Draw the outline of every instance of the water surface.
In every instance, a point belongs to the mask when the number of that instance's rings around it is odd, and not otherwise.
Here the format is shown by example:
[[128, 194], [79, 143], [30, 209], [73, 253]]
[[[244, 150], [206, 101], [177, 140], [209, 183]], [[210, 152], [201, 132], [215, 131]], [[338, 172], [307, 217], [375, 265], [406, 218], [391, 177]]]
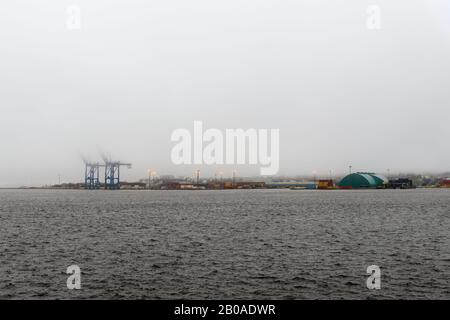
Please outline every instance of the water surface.
[[[0, 298], [67, 299], [75, 298], [218, 299], [366, 299], [375, 298], [430, 299], [450, 299], [450, 190], [416, 190], [321, 191], [261, 190], [199, 191], [156, 191], [0, 190]], [[74, 263], [82, 269], [82, 290], [68, 290], [66, 286], [66, 268]], [[382, 272], [382, 290], [368, 290], [366, 286], [366, 268], [370, 265], [380, 265]]]

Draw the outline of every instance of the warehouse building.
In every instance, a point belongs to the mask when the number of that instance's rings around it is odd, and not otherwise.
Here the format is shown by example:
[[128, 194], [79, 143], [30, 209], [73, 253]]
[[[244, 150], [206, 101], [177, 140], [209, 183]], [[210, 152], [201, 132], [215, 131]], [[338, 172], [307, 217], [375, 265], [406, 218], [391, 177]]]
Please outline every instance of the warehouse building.
[[389, 188], [396, 189], [414, 189], [415, 187], [414, 183], [411, 179], [407, 178], [401, 178], [397, 179], [391, 180], [389, 182]]
[[319, 180], [318, 184], [317, 189], [324, 190], [333, 189], [335, 188], [334, 181], [331, 179], [321, 179], [323, 180]]
[[440, 187], [445, 188], [450, 188], [450, 178], [445, 178], [447, 179], [443, 179], [440, 183]]
[[338, 183], [338, 187], [342, 189], [377, 189], [386, 188], [389, 183], [388, 179], [383, 176], [373, 173], [361, 172], [350, 174], [345, 177]]

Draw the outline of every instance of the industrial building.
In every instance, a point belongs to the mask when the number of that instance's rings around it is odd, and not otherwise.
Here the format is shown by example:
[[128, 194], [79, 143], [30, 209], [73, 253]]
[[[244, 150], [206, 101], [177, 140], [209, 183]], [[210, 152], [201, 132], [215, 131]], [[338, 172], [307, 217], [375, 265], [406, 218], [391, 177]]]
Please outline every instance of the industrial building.
[[322, 190], [335, 189], [334, 181], [331, 179], [323, 179], [318, 181], [317, 189]]
[[450, 178], [445, 178], [447, 179], [443, 179], [440, 183], [440, 187], [445, 188], [450, 188]]
[[342, 189], [375, 189], [386, 188], [389, 184], [389, 180], [383, 176], [372, 173], [363, 172], [354, 173], [350, 174], [345, 177], [338, 183], [338, 187]]
[[208, 182], [200, 184], [195, 184], [191, 182], [179, 181], [168, 181], [159, 187], [164, 190], [213, 190], [236, 189], [262, 189], [266, 187], [265, 182], [261, 182], [249, 181], [250, 182], [242, 181], [236, 182], [234, 183], [230, 181], [220, 182]]
[[415, 186], [412, 180], [407, 178], [398, 178], [400, 179], [389, 180], [389, 188], [396, 189], [414, 189], [415, 187]]
[[308, 190], [313, 189], [317, 189], [317, 183], [314, 181], [303, 181], [305, 182], [299, 181], [289, 181], [285, 182], [271, 182], [266, 184], [266, 187], [272, 189], [282, 189], [286, 188], [295, 190], [299, 190], [308, 189]]

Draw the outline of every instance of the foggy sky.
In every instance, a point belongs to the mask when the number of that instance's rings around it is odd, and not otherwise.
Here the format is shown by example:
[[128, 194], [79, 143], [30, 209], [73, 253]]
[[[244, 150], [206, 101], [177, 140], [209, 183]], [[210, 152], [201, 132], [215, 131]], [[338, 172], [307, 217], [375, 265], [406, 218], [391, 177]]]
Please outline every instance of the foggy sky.
[[[349, 164], [357, 171], [368, 170], [377, 172], [448, 171], [450, 167], [450, 4], [445, 0], [438, 1], [286, 0], [180, 0], [26, 1], [16, 0], [0, 2], [0, 186], [29, 185], [57, 183], [59, 174], [63, 182], [82, 180], [84, 169], [80, 154], [96, 162], [102, 152], [116, 159], [133, 163], [133, 169], [123, 171], [126, 181], [146, 177], [149, 167], [161, 174], [191, 175], [198, 166], [175, 166], [170, 162], [171, 132], [179, 127], [192, 130], [193, 120], [201, 120], [207, 128], [280, 128], [280, 175], [308, 174], [314, 171], [321, 175], [347, 172]], [[66, 27], [67, 5], [78, 4], [81, 10], [81, 30], [70, 30]], [[368, 30], [366, 9], [372, 3], [381, 7], [381, 30]], [[203, 175], [211, 175], [220, 170], [226, 175], [235, 167], [201, 167]], [[236, 167], [239, 176], [259, 174], [259, 166]]]

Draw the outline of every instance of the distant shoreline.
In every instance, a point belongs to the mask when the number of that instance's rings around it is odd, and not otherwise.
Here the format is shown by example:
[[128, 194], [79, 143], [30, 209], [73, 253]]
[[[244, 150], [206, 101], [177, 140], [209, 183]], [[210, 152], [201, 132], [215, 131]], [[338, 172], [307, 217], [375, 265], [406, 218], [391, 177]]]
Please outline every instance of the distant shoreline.
[[407, 189], [380, 188], [361, 188], [347, 189], [343, 188], [327, 189], [302, 189], [280, 188], [250, 188], [236, 189], [238, 188], [230, 189], [130, 189], [124, 189], [106, 190], [102, 188], [101, 189], [65, 188], [58, 188], [36, 187], [0, 187], [0, 190], [22, 190], [27, 191], [40, 190], [63, 191], [138, 191], [142, 192], [149, 191], [229, 191], [233, 190], [237, 191], [256, 190], [278, 190], [301, 191], [356, 191], [379, 190], [403, 190], [401, 191], [409, 190], [413, 190], [417, 189], [421, 190], [425, 189], [430, 190], [450, 190], [450, 188], [435, 186], [433, 187], [419, 187]]

